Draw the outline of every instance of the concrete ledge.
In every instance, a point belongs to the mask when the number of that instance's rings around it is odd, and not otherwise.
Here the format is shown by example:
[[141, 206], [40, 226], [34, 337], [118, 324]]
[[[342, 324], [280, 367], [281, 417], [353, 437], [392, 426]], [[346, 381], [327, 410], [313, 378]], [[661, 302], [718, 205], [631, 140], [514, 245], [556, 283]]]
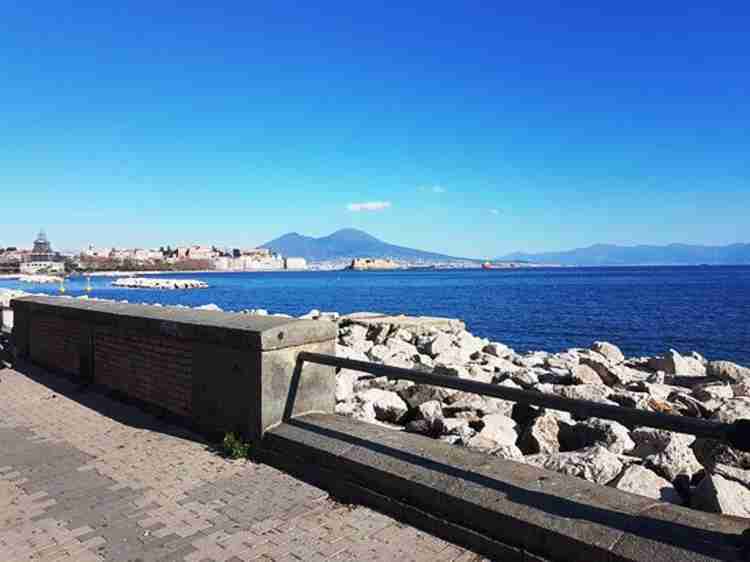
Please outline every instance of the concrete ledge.
[[[705, 513], [662, 503], [538, 468], [496, 458], [417, 435], [399, 432], [335, 415], [310, 415], [293, 419], [265, 434], [264, 447], [311, 471], [332, 475], [328, 479], [345, 482], [420, 510], [449, 525], [462, 527], [523, 554], [519, 559], [531, 559], [535, 556], [562, 561], [671, 561], [744, 560], [741, 534], [747, 527], [747, 521]], [[497, 556], [509, 556], [507, 550]]]
[[57, 317], [78, 320], [103, 325], [114, 324], [123, 329], [133, 329], [144, 335], [163, 335], [208, 343], [215, 343], [243, 349], [268, 351], [335, 339], [337, 334], [337, 327], [334, 323], [281, 317], [260, 316], [172, 307], [162, 307], [73, 298], [32, 296], [13, 299], [12, 306], [13, 310], [29, 314], [36, 313], [53, 312]]

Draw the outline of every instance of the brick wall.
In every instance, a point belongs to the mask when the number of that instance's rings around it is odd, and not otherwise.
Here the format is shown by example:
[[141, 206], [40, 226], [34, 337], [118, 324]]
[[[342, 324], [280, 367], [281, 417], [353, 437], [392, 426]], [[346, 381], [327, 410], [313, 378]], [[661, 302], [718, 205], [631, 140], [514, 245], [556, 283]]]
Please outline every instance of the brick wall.
[[30, 327], [31, 356], [33, 360], [43, 365], [51, 367], [64, 372], [78, 374], [80, 367], [80, 347], [86, 344], [88, 334], [85, 324], [77, 320], [63, 318], [50, 315], [38, 315]]
[[106, 326], [94, 328], [94, 379], [96, 383], [121, 392], [131, 397], [160, 406], [176, 414], [187, 417], [191, 416], [192, 376], [193, 360], [191, 343], [173, 337], [157, 336], [143, 336], [134, 331], [124, 332]]
[[220, 438], [228, 431], [239, 432], [253, 440], [259, 440], [266, 428], [281, 422], [285, 413], [334, 412], [335, 379], [332, 368], [313, 364], [306, 364], [304, 379], [294, 383], [297, 356], [300, 351], [335, 352], [336, 326], [330, 322], [298, 320], [98, 301], [35, 296], [13, 299], [12, 305], [15, 323], [12, 337], [17, 355], [56, 371], [63, 371], [175, 415], [206, 434]]

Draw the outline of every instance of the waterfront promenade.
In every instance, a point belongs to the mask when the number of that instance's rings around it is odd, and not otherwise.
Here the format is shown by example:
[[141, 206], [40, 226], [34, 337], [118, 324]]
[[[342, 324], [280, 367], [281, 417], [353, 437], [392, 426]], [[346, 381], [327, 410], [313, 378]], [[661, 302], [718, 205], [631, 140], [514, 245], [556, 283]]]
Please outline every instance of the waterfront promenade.
[[435, 562], [446, 560], [476, 561], [483, 558], [367, 508], [339, 504], [325, 492], [268, 466], [225, 459], [194, 434], [166, 423], [134, 407], [110, 399], [99, 393], [80, 390], [67, 379], [35, 368], [3, 369], [0, 363], [0, 558], [3, 562], [68, 560], [78, 562], [109, 561], [217, 561], [424, 560]]

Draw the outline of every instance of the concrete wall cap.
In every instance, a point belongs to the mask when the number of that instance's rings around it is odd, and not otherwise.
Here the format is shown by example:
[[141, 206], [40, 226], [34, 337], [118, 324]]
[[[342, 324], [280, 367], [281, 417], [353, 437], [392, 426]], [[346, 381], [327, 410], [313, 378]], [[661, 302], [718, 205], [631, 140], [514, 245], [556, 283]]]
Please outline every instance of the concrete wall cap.
[[207, 340], [224, 340], [229, 343], [235, 342], [235, 346], [263, 351], [297, 346], [336, 339], [337, 328], [334, 323], [323, 320], [300, 320], [280, 317], [262, 316], [174, 307], [162, 307], [60, 297], [31, 296], [14, 299], [11, 304], [14, 310], [26, 308], [33, 312], [47, 312], [57, 316], [80, 319], [99, 324], [131, 324], [142, 333], [174, 336], [186, 339]]

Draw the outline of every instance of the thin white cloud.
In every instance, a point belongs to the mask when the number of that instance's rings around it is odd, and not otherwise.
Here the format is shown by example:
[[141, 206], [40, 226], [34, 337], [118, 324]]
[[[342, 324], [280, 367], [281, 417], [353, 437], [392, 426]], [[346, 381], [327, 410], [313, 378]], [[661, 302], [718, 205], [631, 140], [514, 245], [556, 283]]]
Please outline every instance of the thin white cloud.
[[352, 212], [373, 211], [371, 212], [381, 211], [387, 209], [391, 207], [391, 202], [387, 201], [371, 201], [373, 202], [351, 203], [347, 205], [347, 210]]
[[419, 188], [419, 191], [424, 192], [428, 192], [436, 194], [442, 194], [447, 193], [447, 189], [440, 185], [434, 185], [432, 186], [423, 186]]
[[490, 209], [489, 212], [494, 215], [499, 215], [501, 211], [498, 209]]

